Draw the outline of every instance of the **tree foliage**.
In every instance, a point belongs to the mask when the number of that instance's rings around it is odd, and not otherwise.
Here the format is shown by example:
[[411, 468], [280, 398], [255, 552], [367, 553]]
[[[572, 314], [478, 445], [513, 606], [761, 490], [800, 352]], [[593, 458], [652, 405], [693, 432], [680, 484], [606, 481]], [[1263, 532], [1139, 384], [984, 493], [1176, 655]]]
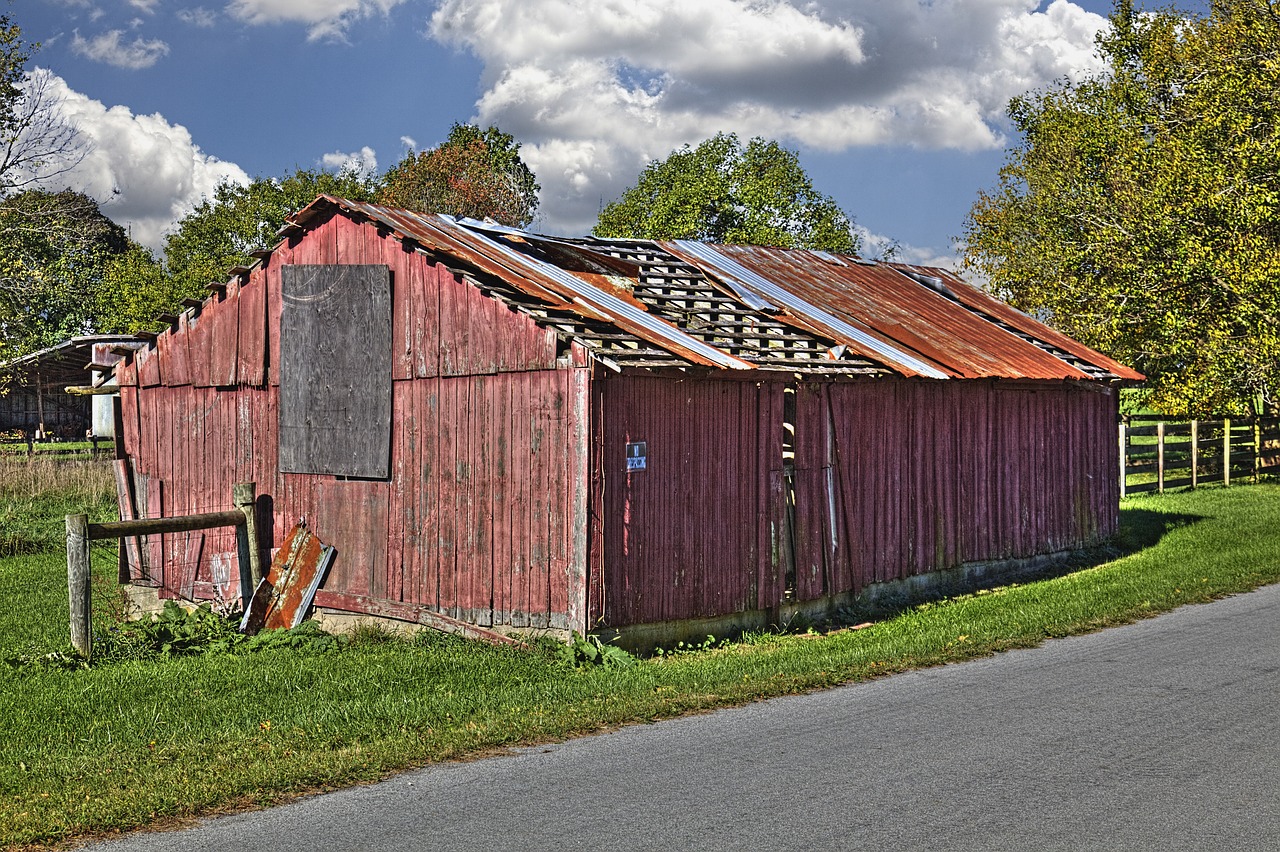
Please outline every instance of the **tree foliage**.
[[127, 237], [123, 229], [102, 214], [93, 200], [71, 190], [57, 193], [29, 190], [0, 200], [0, 361], [56, 344], [67, 337], [84, 334], [137, 330], [118, 310], [121, 299], [140, 300], [147, 297], [145, 293], [124, 293], [109, 284], [123, 259], [144, 251]]
[[519, 156], [520, 145], [512, 136], [492, 127], [482, 130], [474, 125], [454, 124], [446, 140], [435, 148], [417, 153], [412, 152], [385, 173], [378, 203], [419, 211], [482, 219], [488, 217], [508, 226], [522, 228], [531, 224], [537, 208], [539, 187], [533, 173]]
[[285, 223], [287, 216], [311, 203], [318, 195], [327, 194], [359, 201], [372, 201], [373, 186], [370, 180], [352, 171], [343, 171], [336, 174], [321, 170], [298, 169], [282, 178], [257, 178], [247, 185], [224, 181], [190, 213], [179, 222], [176, 230], [165, 239], [166, 268], [173, 281], [173, 289], [180, 297], [203, 295], [205, 286], [212, 281], [224, 281], [230, 267], [251, 264], [250, 251], [273, 247], [278, 240], [275, 235]]
[[593, 232], [598, 236], [658, 239], [690, 239], [726, 244], [745, 244], [817, 249], [854, 254], [860, 246], [849, 219], [832, 199], [817, 192], [794, 152], [756, 136], [744, 146], [735, 134], [720, 133], [692, 148], [686, 145], [661, 161], [652, 161], [639, 176], [637, 183], [602, 211]]
[[102, 278], [95, 292], [96, 333], [135, 333], [139, 331], [155, 329], [158, 315], [165, 312], [175, 312], [180, 309], [184, 294], [177, 282], [147, 248], [131, 241], [125, 250], [110, 257], [103, 270]]
[[1026, 95], [1012, 101], [1008, 112], [1023, 141], [1010, 152], [994, 191], [980, 195], [966, 222], [966, 263], [989, 278], [994, 290], [1018, 306], [1149, 374], [1150, 404], [1171, 415], [1247, 411], [1266, 399], [1274, 406], [1280, 377], [1280, 11], [1272, 0], [1221, 0], [1207, 17], [1188, 20], [1172, 13], [1137, 14], [1128, 0], [1116, 4], [1098, 48], [1108, 70], [1095, 78]]

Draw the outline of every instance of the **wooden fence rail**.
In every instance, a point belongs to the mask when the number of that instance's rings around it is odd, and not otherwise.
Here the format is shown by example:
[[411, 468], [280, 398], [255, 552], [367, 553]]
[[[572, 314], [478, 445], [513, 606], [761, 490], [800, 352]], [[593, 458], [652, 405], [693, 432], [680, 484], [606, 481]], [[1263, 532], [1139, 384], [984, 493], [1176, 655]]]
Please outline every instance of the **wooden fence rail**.
[[1180, 421], [1151, 416], [1132, 415], [1123, 418], [1119, 425], [1121, 496], [1209, 484], [1229, 485], [1243, 481], [1257, 482], [1260, 476], [1280, 474], [1280, 416]]
[[89, 660], [92, 653], [91, 615], [92, 595], [92, 574], [90, 564], [90, 541], [97, 540], [208, 529], [230, 526], [237, 528], [237, 553], [240, 564], [242, 594], [246, 601], [263, 576], [256, 527], [256, 483], [239, 483], [232, 488], [235, 509], [222, 512], [92, 524], [84, 514], [66, 515], [66, 531], [71, 643], [80, 655]]

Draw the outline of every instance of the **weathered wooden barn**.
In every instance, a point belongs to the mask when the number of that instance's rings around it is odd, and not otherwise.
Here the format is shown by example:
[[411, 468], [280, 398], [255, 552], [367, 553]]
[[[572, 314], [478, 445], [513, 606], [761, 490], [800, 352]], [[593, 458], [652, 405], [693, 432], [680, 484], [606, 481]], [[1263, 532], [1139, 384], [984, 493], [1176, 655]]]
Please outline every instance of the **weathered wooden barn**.
[[[320, 197], [281, 231], [281, 243], [232, 277], [118, 370], [126, 453], [135, 485], [128, 510], [155, 517], [229, 508], [232, 482], [257, 483], [263, 548], [274, 546], [300, 517], [339, 554], [315, 601], [323, 608], [420, 620], [432, 613], [494, 628], [615, 629], [658, 638], [664, 629], [715, 629], [765, 623], [790, 609], [846, 603], [868, 586], [986, 563], [1060, 552], [1096, 542], [1117, 528], [1117, 385], [1142, 376], [991, 298], [944, 271], [815, 252], [691, 243], [542, 237], [497, 226]], [[134, 581], [157, 583], [165, 595], [232, 596], [239, 590], [227, 567], [233, 541], [154, 535]]]

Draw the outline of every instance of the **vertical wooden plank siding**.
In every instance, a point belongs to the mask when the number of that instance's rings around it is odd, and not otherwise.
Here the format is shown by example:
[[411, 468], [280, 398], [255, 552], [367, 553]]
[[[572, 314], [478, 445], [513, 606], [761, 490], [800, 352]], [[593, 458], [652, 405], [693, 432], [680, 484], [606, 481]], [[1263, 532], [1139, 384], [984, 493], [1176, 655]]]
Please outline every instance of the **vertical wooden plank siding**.
[[[690, 378], [681, 380], [643, 376], [612, 376], [596, 380], [603, 388], [597, 399], [603, 429], [600, 450], [604, 496], [603, 564], [592, 567], [603, 572], [603, 613], [606, 624], [619, 625], [697, 617], [756, 608], [762, 556], [756, 518], [767, 495], [768, 469], [761, 469], [760, 441], [776, 431], [780, 462], [781, 418], [743, 429], [743, 425], [780, 412], [780, 405], [772, 405], [771, 394], [753, 382]], [[644, 441], [647, 449], [646, 469], [627, 472], [626, 444]]]
[[188, 337], [186, 330], [189, 324], [189, 315], [184, 313], [179, 316], [177, 325], [165, 335], [165, 343], [157, 346], [157, 353], [160, 357], [161, 374], [163, 375], [165, 384], [171, 386], [182, 386], [190, 383], [190, 375], [188, 351]]
[[[836, 421], [842, 463], [854, 485], [844, 492], [851, 557], [858, 565], [856, 590], [869, 583], [949, 568], [964, 562], [1023, 557], [1080, 546], [1114, 533], [1117, 521], [1117, 486], [1105, 465], [1114, 463], [1115, 396], [1064, 385], [1022, 388], [978, 382], [954, 383], [854, 383], [830, 385], [836, 407], [847, 416]], [[868, 477], [858, 472], [879, 471]]]
[[238, 306], [236, 379], [241, 386], [260, 387], [266, 381], [267, 325], [267, 300], [265, 276], [260, 271], [239, 291]]
[[144, 388], [156, 387], [161, 383], [160, 360], [153, 349], [143, 349], [138, 351], [134, 358], [137, 365], [138, 385]]
[[[795, 598], [810, 600], [971, 562], [1024, 557], [1082, 546], [1113, 534], [1118, 520], [1114, 426], [1118, 404], [1114, 391], [1064, 383], [878, 381], [800, 383], [796, 395], [795, 502]], [[784, 525], [781, 465], [782, 384], [625, 376], [600, 380], [600, 472], [592, 482], [603, 491], [603, 603], [598, 611], [611, 627], [779, 606], [784, 594], [777, 529]], [[648, 443], [648, 470], [627, 474], [624, 455], [627, 441]], [[750, 565], [757, 579], [742, 585], [742, 565]], [[765, 453], [761, 448], [774, 433], [780, 442]], [[731, 451], [741, 441], [751, 444], [750, 454]]]
[[227, 285], [226, 295], [221, 301], [211, 300], [212, 321], [207, 337], [210, 385], [220, 387], [233, 387], [237, 384], [239, 295], [240, 286], [234, 281]]
[[591, 394], [590, 373], [589, 369], [576, 369], [568, 372], [570, 403], [566, 454], [570, 463], [566, 468], [568, 514], [564, 527], [567, 537], [566, 548], [567, 598], [563, 624], [555, 623], [560, 611], [552, 611], [553, 626], [586, 633], [589, 623], [588, 595], [590, 495], [591, 425]]
[[[213, 316], [217, 304], [215, 299], [208, 299], [204, 304], [199, 313], [190, 317], [183, 336], [188, 350], [188, 376], [190, 384], [200, 387], [208, 387], [212, 385], [212, 374], [209, 353], [209, 340], [214, 323]], [[165, 343], [158, 342], [162, 347]]]

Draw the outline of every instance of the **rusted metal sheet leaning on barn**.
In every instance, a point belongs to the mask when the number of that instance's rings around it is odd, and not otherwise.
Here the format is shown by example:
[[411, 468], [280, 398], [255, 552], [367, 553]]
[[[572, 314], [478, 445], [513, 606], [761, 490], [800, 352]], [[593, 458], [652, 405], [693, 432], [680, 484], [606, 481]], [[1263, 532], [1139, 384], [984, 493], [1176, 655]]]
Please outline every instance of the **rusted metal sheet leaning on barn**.
[[[877, 584], [1070, 550], [1104, 539], [1117, 527], [1117, 387], [1143, 377], [989, 297], [944, 270], [793, 250], [632, 240], [564, 239], [323, 196], [294, 216], [275, 246], [118, 368], [129, 511], [140, 516], [221, 509], [233, 482], [256, 482], [262, 549], [276, 547], [300, 517], [338, 554], [316, 600], [325, 607], [493, 630], [616, 630], [640, 637], [765, 624], [794, 609], [833, 609]], [[222, 590], [213, 560], [228, 544], [160, 539], [138, 547], [163, 594], [209, 596]]]
[[305, 523], [300, 522], [292, 528], [273, 559], [269, 570], [258, 584], [244, 609], [240, 627], [240, 632], [252, 635], [263, 629], [286, 628], [296, 627], [303, 621], [329, 566], [335, 555], [334, 547], [325, 544], [309, 530]]

